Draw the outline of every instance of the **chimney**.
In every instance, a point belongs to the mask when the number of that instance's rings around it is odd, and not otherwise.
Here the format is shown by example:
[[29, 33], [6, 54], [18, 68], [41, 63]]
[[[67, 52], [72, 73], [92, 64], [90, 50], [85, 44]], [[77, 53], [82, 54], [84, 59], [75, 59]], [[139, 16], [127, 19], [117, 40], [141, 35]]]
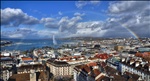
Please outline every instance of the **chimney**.
[[110, 77], [110, 81], [113, 81], [114, 76], [110, 76], [109, 79]]
[[118, 72], [116, 72], [116, 75], [118, 75]]
[[140, 62], [136, 62], [135, 65], [135, 67], [138, 67], [140, 64]]
[[36, 73], [30, 73], [30, 81], [37, 81], [36, 78]]
[[131, 61], [130, 59], [130, 64], [131, 66], [134, 62], [133, 58]]
[[125, 58], [122, 58], [122, 62], [126, 61], [125, 60]]
[[93, 66], [93, 69], [98, 69], [98, 66]]
[[150, 64], [148, 67], [148, 71], [150, 72]]
[[128, 62], [129, 58], [128, 56], [126, 59], [126, 64]]

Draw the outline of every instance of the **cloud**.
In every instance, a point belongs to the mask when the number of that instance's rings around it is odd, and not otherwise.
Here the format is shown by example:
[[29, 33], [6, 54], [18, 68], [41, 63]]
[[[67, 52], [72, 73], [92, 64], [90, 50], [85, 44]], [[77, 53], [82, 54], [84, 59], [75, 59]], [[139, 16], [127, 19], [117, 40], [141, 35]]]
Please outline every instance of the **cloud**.
[[69, 19], [68, 17], [62, 17], [59, 22], [58, 25], [59, 23], [59, 31], [62, 32], [66, 31], [72, 33], [76, 33], [76, 23], [81, 20], [83, 19], [79, 16], [76, 16]]
[[16, 27], [23, 24], [26, 25], [34, 25], [39, 23], [38, 19], [31, 16], [29, 16], [20, 9], [8, 8], [4, 8], [6, 9], [1, 9], [1, 25], [10, 26], [15, 26]]
[[9, 35], [9, 38], [23, 38], [23, 35], [21, 34], [12, 34], [14, 35]]
[[[66, 32], [71, 34], [76, 33], [76, 24], [81, 20], [82, 20], [81, 16], [85, 15], [82, 13], [83, 14], [79, 13], [73, 13], [76, 15], [70, 18], [66, 16], [63, 17], [59, 19], [55, 18], [56, 19], [52, 18], [48, 17], [49, 18], [43, 18], [41, 19], [41, 23], [44, 24], [45, 27], [58, 29], [58, 32], [61, 33], [61, 34]], [[56, 29], [55, 31], [57, 31]]]
[[[81, 17], [85, 15], [84, 13], [77, 13], [79, 12], [74, 13], [74, 17], [70, 18], [66, 16], [67, 17], [63, 17], [59, 20], [55, 20], [57, 21], [58, 30], [59, 29], [57, 33], [54, 34], [58, 37], [72, 37], [85, 36], [102, 37], [133, 37], [133, 32], [139, 36], [144, 37], [142, 36], [146, 36], [148, 37], [150, 33], [149, 34], [149, 30], [143, 30], [146, 29], [150, 29], [149, 20], [150, 22], [149, 10], [148, 8], [144, 8], [141, 12], [135, 15], [134, 13], [132, 14], [130, 14], [130, 12], [123, 13], [125, 14], [121, 16], [119, 15], [114, 15], [109, 18], [105, 21], [80, 21], [84, 18]], [[110, 5], [110, 6], [115, 4], [116, 3]], [[115, 13], [111, 13], [109, 14], [113, 14]], [[123, 14], [122, 11], [121, 13]]]
[[82, 13], [82, 14], [78, 12], [74, 13], [75, 16], [84, 16], [85, 14], [86, 13]]
[[62, 12], [59, 11], [58, 14], [61, 15], [62, 15]]
[[53, 28], [57, 28], [58, 27], [57, 20], [53, 18], [47, 17], [49, 18], [43, 18], [41, 19], [41, 23], [43, 23], [45, 27]]
[[[108, 17], [109, 18], [103, 21], [99, 20], [88, 21], [84, 20], [84, 17], [85, 13], [80, 13], [78, 12], [74, 13], [72, 17], [66, 16], [65, 16], [58, 18], [50, 18], [52, 17], [42, 18], [40, 21], [40, 23], [44, 25], [46, 27], [42, 30], [22, 29], [18, 29], [15, 31], [8, 31], [6, 32], [2, 31], [2, 36], [7, 37], [17, 38], [26, 37], [33, 38], [31, 37], [48, 38], [52, 37], [52, 35], [55, 35], [57, 37], [79, 37], [84, 36], [103, 37], [128, 37], [135, 36], [132, 34], [135, 34], [141, 37], [150, 37], [150, 13], [150, 9], [149, 5], [146, 4], [149, 2], [135, 1], [118, 1], [110, 4], [107, 11], [108, 13], [106, 14]], [[80, 1], [83, 2], [84, 2], [84, 4], [80, 3], [82, 4], [78, 5], [79, 7], [83, 7], [87, 5], [93, 5], [95, 4], [90, 2], [84, 1]], [[20, 14], [20, 11], [16, 11], [18, 12], [10, 13], [13, 14]], [[140, 4], [140, 7], [136, 7], [139, 6]]]
[[[73, 24], [75, 25], [68, 28], [64, 28], [66, 27], [65, 25], [63, 29], [64, 29], [64, 30], [60, 32], [57, 33], [57, 37], [63, 37], [61, 36], [66, 37], [71, 37], [86, 36], [93, 36], [98, 37], [99, 36], [103, 36], [103, 35], [105, 32], [105, 30], [101, 31], [101, 29], [103, 26], [103, 22], [101, 21], [94, 21], [80, 22], [79, 21]], [[72, 19], [67, 19], [67, 18], [64, 20], [70, 20]]]
[[94, 1], [90, 1], [91, 4], [96, 5], [100, 3], [100, 1], [94, 0], [96, 1], [92, 0]]
[[132, 13], [140, 13], [140, 11], [144, 11], [142, 10], [146, 9], [150, 7], [149, 4], [149, 2], [147, 1], [119, 1], [115, 3], [110, 3], [110, 6], [108, 8], [109, 13], [114, 14], [118, 14], [116, 15], [120, 14], [124, 14], [122, 15], [129, 13], [127, 14]]
[[44, 29], [44, 30], [37, 31], [37, 35], [41, 38], [50, 38], [54, 35], [58, 33], [58, 31], [52, 31], [48, 29]]
[[[106, 23], [105, 28], [109, 30], [110, 29], [115, 32], [116, 31], [120, 29], [118, 28], [125, 28], [121, 30], [120, 31], [120, 35], [123, 36], [127, 36], [132, 34], [133, 36], [133, 33], [141, 37], [149, 37], [150, 32], [149, 28], [150, 30], [150, 22], [149, 24], [150, 20], [150, 9], [149, 2], [145, 1], [118, 1], [120, 2], [112, 3], [110, 5], [108, 11], [110, 16], [111, 13], [111, 17], [108, 19]], [[112, 34], [111, 37], [112, 35], [116, 36], [118, 35]], [[124, 30], [126, 30], [127, 33], [126, 34]]]
[[75, 3], [76, 7], [81, 9], [85, 6], [90, 5], [97, 5], [101, 2], [99, 1], [78, 1]]
[[34, 38], [38, 37], [37, 32], [37, 31], [27, 28], [19, 28], [13, 31], [2, 31], [1, 34], [2, 37], [11, 38], [29, 38], [29, 39], [34, 37]]
[[75, 3], [76, 7], [78, 8], [82, 8], [82, 7], [87, 5], [89, 3], [86, 1], [79, 1]]
[[56, 18], [56, 19], [48, 17], [49, 18], [43, 18], [41, 19], [41, 23], [43, 23], [45, 27], [52, 28], [60, 29], [59, 30], [59, 32], [64, 32], [65, 31], [74, 33], [72, 32], [75, 32], [76, 23], [80, 21], [81, 20], [83, 19], [80, 17], [84, 15], [84, 13], [74, 13], [75, 16], [74, 16], [70, 18], [67, 16], [63, 17], [59, 19]]

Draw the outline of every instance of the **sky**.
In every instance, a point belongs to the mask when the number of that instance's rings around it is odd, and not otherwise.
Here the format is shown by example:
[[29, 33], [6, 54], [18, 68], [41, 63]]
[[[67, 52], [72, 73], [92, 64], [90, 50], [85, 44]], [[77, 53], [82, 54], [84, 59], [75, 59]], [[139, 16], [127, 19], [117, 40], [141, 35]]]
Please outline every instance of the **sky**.
[[132, 37], [136, 38], [141, 37], [150, 37], [150, 5], [150, 1], [1, 1], [1, 38], [11, 38], [32, 39], [51, 38], [54, 34], [56, 38], [77, 37], [112, 37], [110, 38], [117, 37]]

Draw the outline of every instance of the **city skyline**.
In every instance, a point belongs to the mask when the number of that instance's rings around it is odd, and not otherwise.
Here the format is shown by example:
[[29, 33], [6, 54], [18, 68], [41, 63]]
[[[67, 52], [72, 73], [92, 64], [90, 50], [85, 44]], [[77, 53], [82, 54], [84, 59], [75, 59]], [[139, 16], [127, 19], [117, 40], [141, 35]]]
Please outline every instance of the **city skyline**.
[[141, 37], [150, 37], [150, 5], [150, 1], [1, 1], [1, 38], [22, 38], [28, 39], [47, 38], [51, 38], [54, 34], [56, 38], [71, 37], [86, 37], [84, 36], [91, 37], [132, 37], [136, 38]]

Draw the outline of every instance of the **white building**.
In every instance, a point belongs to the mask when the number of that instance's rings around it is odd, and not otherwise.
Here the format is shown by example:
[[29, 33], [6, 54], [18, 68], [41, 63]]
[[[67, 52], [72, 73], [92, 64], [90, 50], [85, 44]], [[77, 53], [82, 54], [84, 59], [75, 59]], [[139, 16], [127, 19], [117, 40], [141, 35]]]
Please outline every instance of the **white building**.
[[3, 69], [1, 69], [0, 77], [1, 76], [0, 78], [4, 80], [4, 81], [8, 81], [9, 77], [12, 76], [12, 71], [7, 68], [8, 69], [5, 68]]
[[121, 71], [122, 73], [127, 72], [128, 72], [139, 75], [139, 77], [140, 75], [142, 79], [146, 81], [150, 81], [150, 63], [146, 62], [143, 62], [142, 60], [130, 58], [122, 58], [121, 63], [120, 61], [121, 67]]

